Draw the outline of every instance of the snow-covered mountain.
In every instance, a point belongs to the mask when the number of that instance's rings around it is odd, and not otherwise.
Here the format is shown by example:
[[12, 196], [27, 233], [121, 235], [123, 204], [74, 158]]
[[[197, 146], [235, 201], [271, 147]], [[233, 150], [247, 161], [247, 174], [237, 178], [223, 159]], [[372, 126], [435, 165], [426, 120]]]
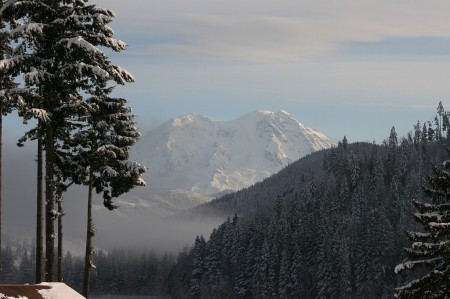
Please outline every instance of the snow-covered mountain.
[[[109, 211], [103, 207], [101, 194], [94, 197], [94, 217], [97, 230], [95, 245], [101, 248], [109, 248], [125, 246], [144, 247], [178, 251], [186, 244], [191, 244], [197, 235], [209, 236], [212, 230], [225, 220], [219, 217], [207, 215], [194, 220], [181, 217], [167, 217], [209, 201], [215, 198], [211, 194], [244, 188], [273, 174], [286, 165], [313, 151], [331, 146], [333, 142], [324, 135], [301, 124], [286, 112], [255, 111], [233, 121], [212, 121], [198, 114], [192, 114], [170, 120], [142, 137], [139, 143], [132, 148], [131, 159], [149, 166], [145, 179], [148, 183], [147, 187], [137, 187], [114, 201], [120, 207], [114, 211]], [[26, 199], [33, 198], [33, 188], [21, 188], [16, 182], [28, 182], [31, 186], [34, 181], [34, 172], [28, 170], [34, 154], [32, 149], [27, 147], [19, 151], [13, 146], [6, 145], [6, 149], [5, 172], [12, 174], [5, 177], [6, 181], [5, 198], [15, 198], [5, 201], [5, 233], [13, 238], [27, 238], [31, 241], [33, 237], [31, 228], [33, 217], [32, 210], [20, 208], [28, 203]], [[65, 195], [64, 209], [68, 212], [64, 217], [65, 250], [69, 249], [74, 255], [82, 255], [84, 251], [85, 230], [86, 212], [82, 202], [87, 196], [85, 186], [72, 186]]]
[[212, 195], [217, 193], [238, 190], [251, 185], [277, 172], [290, 163], [314, 151], [330, 147], [335, 143], [324, 134], [307, 127], [302, 124], [286, 111], [275, 112], [258, 110], [231, 121], [213, 121], [202, 115], [195, 113], [170, 120], [143, 136], [132, 152], [133, 159], [148, 166], [149, 170], [145, 178], [151, 190], [182, 190], [205, 195]]

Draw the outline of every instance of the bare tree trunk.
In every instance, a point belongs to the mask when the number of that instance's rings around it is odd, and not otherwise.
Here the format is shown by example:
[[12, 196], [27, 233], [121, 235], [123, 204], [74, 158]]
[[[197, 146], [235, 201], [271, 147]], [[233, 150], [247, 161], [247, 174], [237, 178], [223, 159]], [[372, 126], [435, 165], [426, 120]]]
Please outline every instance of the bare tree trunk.
[[57, 281], [62, 283], [63, 279], [63, 229], [62, 218], [63, 214], [62, 203], [63, 201], [62, 192], [58, 192], [58, 199], [57, 197], [58, 203], [58, 263], [57, 268], [58, 266]]
[[[3, 266], [1, 253], [2, 243], [2, 225], [1, 227], [2, 219], [2, 208], [1, 210], [2, 204], [2, 148], [3, 150], [2, 141], [2, 134], [3, 128], [2, 124], [3, 120], [3, 101], [4, 100], [0, 99], [0, 281], [2, 278]], [[1, 9], [3, 5], [3, 1], [0, 1], [0, 9]], [[0, 59], [3, 59], [3, 53], [1, 53]], [[1, 84], [0, 88], [3, 88], [3, 82], [0, 82]]]
[[53, 140], [54, 138], [53, 125], [51, 122], [45, 127], [47, 128], [46, 141], [46, 170], [45, 168], [46, 176], [45, 180], [46, 194], [46, 265], [46, 281], [50, 282], [54, 282], [54, 260], [55, 232], [54, 221], [58, 215], [54, 209], [54, 174], [53, 170], [54, 164], [54, 147]]
[[94, 249], [92, 245], [92, 239], [95, 233], [95, 229], [93, 223], [92, 214], [93, 180], [93, 171], [91, 167], [89, 175], [88, 197], [87, 218], [87, 228], [86, 241], [85, 262], [83, 284], [83, 296], [89, 299], [90, 277], [90, 270], [93, 266], [93, 259]]
[[[2, 141], [3, 124], [2, 126], [3, 120], [3, 104], [1, 100], [0, 101], [0, 279], [2, 278], [3, 266], [1, 253], [2, 243], [2, 225], [1, 227], [2, 221], [2, 148], [3, 150]], [[1, 9], [1, 5], [0, 3], [0, 7]]]
[[43, 265], [42, 266], [43, 259], [44, 246], [43, 229], [43, 199], [44, 201], [43, 194], [43, 154], [42, 141], [40, 137], [38, 139], [37, 164], [37, 208], [36, 239], [36, 283], [42, 283]]

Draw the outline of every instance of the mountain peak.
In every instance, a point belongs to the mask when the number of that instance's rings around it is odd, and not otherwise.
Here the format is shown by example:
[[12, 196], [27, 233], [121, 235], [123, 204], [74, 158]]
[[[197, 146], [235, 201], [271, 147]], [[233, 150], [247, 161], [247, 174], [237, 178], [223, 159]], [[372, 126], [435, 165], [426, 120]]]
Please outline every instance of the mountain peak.
[[229, 190], [238, 190], [258, 182], [280, 170], [285, 166], [312, 152], [333, 146], [334, 142], [323, 134], [307, 127], [298, 122], [291, 114], [283, 110], [278, 112], [263, 110], [257, 110], [231, 121], [212, 121], [199, 113], [193, 113], [173, 119], [169, 124], [158, 127], [148, 134], [142, 137], [135, 150], [137, 154], [135, 160], [150, 166], [150, 170], [146, 178], [150, 183], [150, 188], [167, 189], [178, 189], [208, 195]]
[[183, 126], [197, 121], [208, 122], [212, 122], [209, 119], [201, 114], [195, 112], [176, 118], [172, 119], [172, 126], [176, 127], [181, 126]]

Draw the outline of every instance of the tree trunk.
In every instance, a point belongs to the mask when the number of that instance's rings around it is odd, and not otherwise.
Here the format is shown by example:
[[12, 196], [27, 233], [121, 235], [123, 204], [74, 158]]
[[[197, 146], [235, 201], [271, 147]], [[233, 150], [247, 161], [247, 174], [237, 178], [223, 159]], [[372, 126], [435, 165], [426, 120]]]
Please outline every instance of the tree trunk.
[[90, 275], [90, 270], [93, 266], [93, 259], [94, 249], [92, 245], [92, 238], [94, 235], [94, 228], [92, 216], [92, 208], [93, 186], [93, 171], [91, 166], [89, 177], [88, 196], [87, 219], [87, 227], [86, 240], [85, 263], [84, 271], [83, 288], [83, 296], [89, 299]]
[[[1, 225], [2, 221], [2, 212], [1, 208], [2, 206], [2, 147], [2, 134], [3, 128], [2, 124], [3, 120], [3, 100], [0, 99], [0, 281], [2, 278], [3, 266], [1, 253], [2, 243], [2, 229]], [[3, 5], [3, 1], [0, 1], [0, 9], [1, 9]], [[1, 53], [0, 58], [0, 59], [4, 59], [3, 53]], [[0, 88], [3, 88], [4, 83], [0, 81], [1, 85]], [[0, 25], [2, 25], [3, 21], [1, 19], [0, 21]]]
[[[3, 125], [2, 127], [3, 119], [3, 104], [1, 100], [0, 101], [0, 280], [2, 277], [2, 266], [3, 266], [1, 253], [2, 243], [2, 225], [1, 227], [2, 221], [2, 147], [3, 149], [2, 142], [2, 137]], [[1, 5], [0, 3], [0, 7], [1, 9]]]
[[58, 199], [58, 254], [58, 266], [57, 264], [58, 269], [58, 273], [57, 281], [62, 283], [63, 279], [63, 229], [62, 218], [63, 214], [62, 203], [63, 201], [62, 192], [60, 192], [59, 191], [57, 201]]
[[54, 165], [54, 146], [53, 142], [54, 137], [53, 126], [52, 122], [49, 122], [47, 126], [46, 143], [46, 170], [45, 168], [46, 176], [45, 180], [46, 194], [46, 263], [46, 282], [54, 282], [54, 252], [55, 232], [54, 221], [56, 218], [56, 212], [54, 209], [54, 173], [53, 169]]
[[42, 267], [44, 247], [43, 228], [43, 180], [43, 155], [42, 141], [40, 137], [38, 139], [37, 166], [37, 208], [36, 239], [36, 282], [37, 284], [42, 282], [43, 267]]

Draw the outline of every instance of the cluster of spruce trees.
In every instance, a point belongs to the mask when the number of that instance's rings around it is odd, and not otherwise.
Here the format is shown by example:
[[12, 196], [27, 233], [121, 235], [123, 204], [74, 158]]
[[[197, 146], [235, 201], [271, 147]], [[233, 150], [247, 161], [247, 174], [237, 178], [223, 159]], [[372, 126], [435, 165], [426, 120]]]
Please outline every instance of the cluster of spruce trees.
[[[174, 264], [174, 257], [170, 254], [158, 255], [152, 251], [114, 249], [110, 251], [100, 250], [94, 254], [94, 258], [96, 262], [96, 268], [92, 270], [90, 295], [129, 295], [144, 296], [146, 295], [155, 296], [168, 293], [167, 286], [167, 277]], [[3, 265], [3, 282], [24, 284], [34, 280], [35, 276], [35, 257], [36, 253], [35, 246], [31, 244], [18, 244], [14, 242], [8, 242], [8, 245], [2, 249]], [[63, 279], [64, 282], [79, 292], [83, 291], [83, 278], [81, 274], [84, 270], [84, 259], [80, 256], [73, 256], [69, 250], [64, 256], [63, 260], [65, 269]]]
[[199, 208], [202, 212], [220, 209], [224, 213], [243, 212], [242, 217], [232, 216], [212, 233], [208, 241], [198, 236], [194, 245], [182, 251], [169, 278], [169, 289], [173, 298], [392, 298], [396, 287], [417, 277], [417, 273], [395, 274], [394, 267], [405, 259], [404, 248], [411, 246], [404, 231], [420, 230], [412, 215], [416, 212], [412, 199], [422, 202], [430, 202], [422, 189], [427, 183], [427, 176], [432, 172], [433, 166], [439, 164], [448, 157], [447, 149], [450, 144], [446, 138], [435, 139], [406, 137], [399, 140], [394, 127], [389, 137], [383, 145], [364, 143], [349, 144], [345, 138], [335, 148], [303, 158], [262, 183]]
[[[116, 85], [122, 85], [134, 81], [131, 74], [111, 62], [102, 49], [107, 49], [118, 52], [125, 50], [127, 44], [113, 37], [113, 31], [109, 25], [115, 16], [113, 12], [88, 3], [88, 0], [10, 0], [0, 2], [0, 118], [14, 111], [22, 118], [28, 129], [18, 143], [21, 147], [28, 140], [37, 140], [37, 184], [36, 209], [37, 213], [36, 248], [36, 282], [45, 281], [63, 280], [62, 234], [62, 217], [64, 213], [62, 206], [64, 192], [73, 184], [87, 185], [87, 200], [88, 222], [86, 226], [86, 254], [84, 274], [85, 296], [89, 293], [89, 271], [93, 266], [94, 251], [91, 240], [95, 232], [91, 212], [94, 191], [102, 195], [105, 207], [115, 209], [112, 199], [136, 186], [144, 184], [141, 177], [146, 168], [128, 159], [130, 146], [135, 144], [140, 135], [134, 124], [134, 117], [125, 99], [112, 97], [112, 93]], [[55, 247], [56, 239], [58, 251], [56, 256]]]

